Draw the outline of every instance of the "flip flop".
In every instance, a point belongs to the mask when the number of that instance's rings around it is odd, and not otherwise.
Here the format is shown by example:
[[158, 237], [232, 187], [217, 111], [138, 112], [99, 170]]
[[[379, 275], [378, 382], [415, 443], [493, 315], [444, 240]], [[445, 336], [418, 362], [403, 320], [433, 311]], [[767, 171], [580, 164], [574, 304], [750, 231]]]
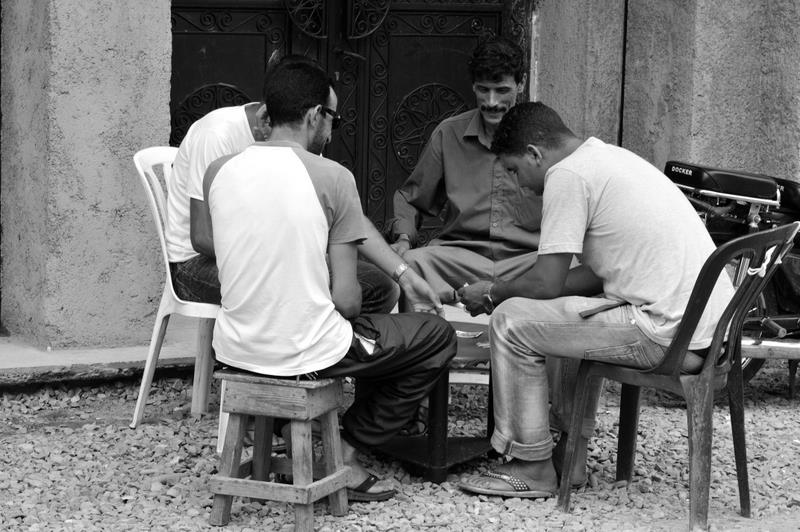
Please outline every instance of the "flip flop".
[[[555, 496], [555, 491], [541, 490], [531, 490], [527, 483], [518, 477], [510, 474], [502, 473], [492, 470], [490, 470], [480, 475], [474, 475], [460, 482], [459, 487], [466, 491], [485, 495], [507, 497], [532, 498], [549, 498]], [[483, 478], [499, 479], [507, 483], [512, 488], [509, 490], [498, 489], [485, 487], [475, 484], [474, 481]], [[471, 479], [473, 483], [469, 483]]]
[[367, 491], [380, 479], [372, 473], [368, 478], [358, 486], [354, 488], [347, 488], [348, 501], [353, 502], [375, 502], [384, 501], [391, 498], [396, 494], [396, 490], [392, 489], [378, 492], [371, 492]]

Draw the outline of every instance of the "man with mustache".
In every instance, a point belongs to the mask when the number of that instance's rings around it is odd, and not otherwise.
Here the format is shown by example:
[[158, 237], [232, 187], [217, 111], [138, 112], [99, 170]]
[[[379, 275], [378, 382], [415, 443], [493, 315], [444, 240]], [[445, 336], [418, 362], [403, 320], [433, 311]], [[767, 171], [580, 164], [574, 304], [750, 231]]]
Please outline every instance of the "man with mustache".
[[[391, 227], [392, 246], [432, 287], [444, 304], [457, 302], [454, 290], [481, 279], [507, 279], [515, 277], [531, 267], [536, 257], [541, 216], [541, 199], [528, 189], [519, 185], [515, 176], [507, 174], [490, 150], [495, 130], [506, 112], [515, 104], [524, 87], [525, 73], [524, 54], [518, 45], [504, 38], [496, 37], [477, 45], [468, 64], [478, 107], [447, 119], [435, 129], [414, 170], [394, 195], [394, 220]], [[444, 222], [440, 234], [426, 246], [413, 248], [423, 215], [440, 216]]]

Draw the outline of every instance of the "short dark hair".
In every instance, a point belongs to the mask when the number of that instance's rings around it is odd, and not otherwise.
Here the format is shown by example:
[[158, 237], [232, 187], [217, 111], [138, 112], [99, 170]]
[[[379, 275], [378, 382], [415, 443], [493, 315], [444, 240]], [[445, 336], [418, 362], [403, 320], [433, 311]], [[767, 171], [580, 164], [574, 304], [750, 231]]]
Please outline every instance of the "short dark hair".
[[271, 125], [276, 126], [300, 121], [308, 109], [317, 105], [325, 105], [328, 99], [331, 86], [325, 72], [317, 63], [307, 58], [300, 60], [285, 58], [268, 71], [268, 75], [264, 87], [263, 102], [266, 106]]
[[494, 36], [478, 44], [474, 50], [468, 64], [470, 74], [472, 82], [483, 81], [500, 82], [504, 76], [511, 75], [517, 83], [521, 83], [524, 78], [525, 70], [525, 63], [523, 51], [517, 44], [506, 38], [498, 36]]
[[517, 155], [524, 153], [527, 145], [531, 144], [548, 148], [554, 148], [560, 146], [564, 140], [570, 137], [574, 137], [574, 133], [566, 126], [556, 111], [541, 102], [525, 102], [516, 105], [509, 110], [503, 117], [495, 132], [491, 150], [498, 155], [506, 154]]

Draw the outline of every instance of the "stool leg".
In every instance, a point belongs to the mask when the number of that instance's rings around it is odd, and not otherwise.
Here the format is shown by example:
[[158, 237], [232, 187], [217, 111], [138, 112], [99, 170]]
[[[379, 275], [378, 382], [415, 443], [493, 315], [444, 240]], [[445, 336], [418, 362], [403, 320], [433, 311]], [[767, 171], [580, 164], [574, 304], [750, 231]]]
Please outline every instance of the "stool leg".
[[255, 416], [254, 425], [254, 440], [253, 457], [251, 478], [254, 480], [267, 481], [270, 470], [272, 444], [273, 418], [264, 416]]
[[[313, 450], [311, 421], [291, 420], [293, 485], [298, 486], [307, 486], [313, 482]], [[295, 503], [295, 531], [313, 531], [313, 500], [305, 504]]]
[[[330, 475], [343, 468], [343, 458], [341, 442], [339, 434], [337, 411], [333, 410], [323, 415], [321, 419], [322, 439], [324, 454], [325, 475]], [[342, 516], [346, 514], [348, 510], [348, 502], [346, 489], [343, 488], [329, 495], [329, 505], [332, 515], [337, 516]]]
[[[230, 414], [225, 433], [225, 442], [223, 447], [219, 472], [217, 476], [221, 477], [238, 478], [239, 470], [241, 460], [242, 446], [246, 425], [247, 416], [239, 414]], [[227, 524], [230, 520], [230, 515], [232, 500], [232, 495], [215, 494], [209, 520], [210, 524], [219, 526]]]

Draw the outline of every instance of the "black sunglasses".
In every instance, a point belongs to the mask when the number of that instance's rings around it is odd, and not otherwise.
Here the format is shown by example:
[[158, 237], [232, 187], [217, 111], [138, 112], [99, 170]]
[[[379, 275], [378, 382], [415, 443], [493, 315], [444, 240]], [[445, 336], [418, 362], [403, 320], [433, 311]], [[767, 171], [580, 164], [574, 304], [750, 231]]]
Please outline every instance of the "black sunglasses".
[[325, 106], [321, 106], [321, 112], [330, 115], [332, 118], [332, 129], [337, 129], [340, 125], [342, 121], [342, 116], [331, 109]]

